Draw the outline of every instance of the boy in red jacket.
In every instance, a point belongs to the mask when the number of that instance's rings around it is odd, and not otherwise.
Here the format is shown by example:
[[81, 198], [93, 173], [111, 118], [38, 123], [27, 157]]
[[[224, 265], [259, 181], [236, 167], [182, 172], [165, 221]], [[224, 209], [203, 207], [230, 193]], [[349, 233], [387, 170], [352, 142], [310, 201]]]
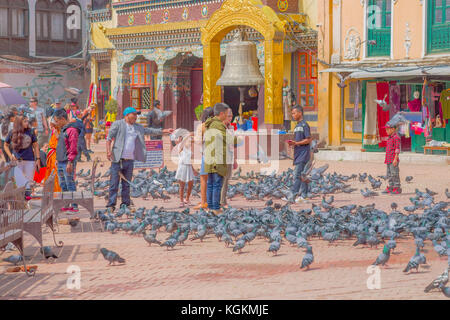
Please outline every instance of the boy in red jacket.
[[388, 122], [385, 127], [386, 131], [389, 136], [386, 147], [386, 151], [385, 164], [387, 164], [387, 173], [389, 184], [384, 193], [400, 194], [402, 190], [401, 189], [399, 173], [399, 157], [401, 145], [401, 141], [396, 131], [396, 127]]

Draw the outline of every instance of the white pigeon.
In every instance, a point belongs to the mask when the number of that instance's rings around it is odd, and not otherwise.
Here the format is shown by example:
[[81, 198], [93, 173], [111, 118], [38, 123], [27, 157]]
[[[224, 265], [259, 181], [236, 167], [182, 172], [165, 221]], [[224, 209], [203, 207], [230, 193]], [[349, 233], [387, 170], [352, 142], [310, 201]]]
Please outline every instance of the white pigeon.
[[391, 108], [390, 107], [386, 102], [387, 94], [386, 94], [383, 99], [384, 100], [379, 100], [375, 99], [374, 101], [381, 107], [383, 108], [383, 111], [387, 111]]

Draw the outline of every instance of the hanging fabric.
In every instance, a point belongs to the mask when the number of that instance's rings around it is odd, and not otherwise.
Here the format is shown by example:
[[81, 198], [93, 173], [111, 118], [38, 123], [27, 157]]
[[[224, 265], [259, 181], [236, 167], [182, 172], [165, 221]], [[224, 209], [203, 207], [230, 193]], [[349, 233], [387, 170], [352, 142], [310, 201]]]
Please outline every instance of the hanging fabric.
[[[383, 111], [383, 108], [379, 105], [377, 105], [377, 112], [378, 132], [379, 136], [378, 139], [380, 142], [378, 147], [382, 148], [386, 147], [386, 143], [388, 139], [388, 135], [384, 127], [389, 120], [389, 111]], [[389, 82], [379, 82], [376, 84], [377, 99], [382, 101], [387, 94], [387, 96], [385, 100], [388, 105], [390, 100], [389, 93]]]
[[356, 83], [356, 90], [354, 104], [354, 120], [359, 119], [359, 112], [360, 96], [361, 84], [359, 79]]
[[450, 118], [450, 89], [445, 89], [447, 90], [442, 91], [440, 98], [442, 109], [443, 114], [442, 119], [445, 120]]
[[397, 83], [396, 81], [393, 81], [389, 83], [389, 96], [390, 106], [389, 113], [391, 119], [396, 113], [400, 111], [401, 100], [401, 96], [400, 87]]
[[370, 82], [367, 85], [365, 114], [364, 115], [364, 124], [363, 145], [375, 145], [379, 143], [378, 136], [379, 136], [378, 132], [377, 111], [378, 113], [376, 101], [377, 97], [377, 92], [376, 83]]

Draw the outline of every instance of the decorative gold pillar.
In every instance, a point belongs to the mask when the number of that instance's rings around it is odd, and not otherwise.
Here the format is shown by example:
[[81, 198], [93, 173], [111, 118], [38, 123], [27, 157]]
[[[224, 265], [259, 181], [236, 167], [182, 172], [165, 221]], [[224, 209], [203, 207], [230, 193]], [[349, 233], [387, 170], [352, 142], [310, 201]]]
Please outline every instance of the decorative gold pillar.
[[220, 41], [211, 41], [203, 44], [203, 87], [203, 99], [204, 107], [213, 107], [217, 103], [221, 102], [221, 88], [215, 84], [220, 77], [221, 73], [220, 46]]
[[283, 41], [275, 40], [265, 40], [265, 82], [264, 105], [265, 103], [264, 122], [267, 124], [283, 124], [282, 96], [283, 70]]

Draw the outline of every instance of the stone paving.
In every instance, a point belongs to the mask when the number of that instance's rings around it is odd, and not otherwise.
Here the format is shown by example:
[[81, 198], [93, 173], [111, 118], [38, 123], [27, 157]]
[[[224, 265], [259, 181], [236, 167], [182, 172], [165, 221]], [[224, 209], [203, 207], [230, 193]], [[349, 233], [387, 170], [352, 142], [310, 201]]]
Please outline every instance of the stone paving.
[[[86, 210], [80, 210], [81, 223], [75, 228], [60, 224], [56, 238], [65, 242], [64, 248], [53, 248], [59, 257], [55, 263], [46, 263], [40, 254], [38, 244], [29, 234], [25, 234], [25, 255], [29, 264], [38, 265], [36, 276], [28, 278], [24, 273], [7, 273], [8, 262], [0, 262], [0, 299], [7, 299], [448, 299], [438, 291], [425, 294], [423, 290], [427, 284], [444, 271], [447, 264], [447, 257], [439, 258], [433, 249], [430, 242], [426, 240], [425, 253], [429, 266], [407, 276], [401, 272], [416, 250], [412, 238], [397, 240], [397, 248], [391, 257], [387, 268], [381, 268], [381, 289], [369, 290], [367, 286], [367, 269], [382, 250], [382, 245], [375, 249], [352, 247], [353, 240], [338, 242], [336, 246], [329, 246], [327, 242], [313, 238], [310, 242], [313, 248], [315, 260], [308, 272], [298, 269], [304, 254], [303, 250], [284, 244], [276, 257], [267, 252], [269, 245], [265, 240], [257, 239], [245, 247], [241, 254], [234, 253], [210, 234], [203, 242], [187, 240], [185, 246], [179, 245], [170, 251], [158, 246], [148, 246], [141, 236], [131, 236], [121, 232], [114, 234], [100, 231], [100, 224], [90, 221]], [[434, 199], [447, 201], [444, 190], [450, 187], [450, 172], [447, 165], [422, 165], [400, 164], [400, 171], [404, 194], [392, 196], [381, 195], [372, 199], [364, 199], [359, 192], [335, 195], [335, 205], [376, 203], [377, 208], [388, 210], [391, 202], [396, 201], [400, 208], [409, 204], [408, 198], [412, 196], [415, 188], [423, 189], [427, 187], [439, 193]], [[345, 174], [368, 172], [374, 176], [385, 174], [385, 165], [381, 163], [349, 162], [331, 162], [328, 171]], [[125, 265], [109, 266], [99, 251], [102, 246], [118, 253], [127, 260]], [[178, 199], [174, 197], [167, 202], [136, 200], [136, 207], [144, 206], [149, 208], [155, 205], [178, 210]], [[66, 284], [71, 274], [65, 273], [70, 266], [77, 266], [80, 271], [80, 289], [69, 289]], [[228, 203], [234, 207], [263, 207], [264, 203], [260, 201], [249, 202], [242, 198], [238, 197]], [[105, 160], [104, 142], [94, 146], [95, 155]], [[44, 237], [44, 245], [53, 245], [51, 233], [47, 227]], [[96, 199], [96, 209], [105, 207], [104, 199]], [[292, 163], [288, 160], [283, 160], [280, 169], [287, 169]], [[408, 174], [415, 177], [411, 184], [405, 184], [404, 179]], [[356, 188], [367, 187], [368, 183], [353, 182]], [[296, 210], [311, 206], [311, 204], [293, 205]], [[257, 165], [247, 165], [242, 171], [257, 169]], [[169, 235], [162, 231], [158, 233], [158, 239], [164, 239]], [[5, 252], [0, 254], [0, 260], [15, 252]], [[90, 167], [89, 163], [80, 163], [77, 169]], [[105, 172], [109, 166], [106, 161], [100, 171]], [[169, 169], [174, 170], [175, 166], [168, 162]], [[318, 162], [319, 167], [325, 162]]]

